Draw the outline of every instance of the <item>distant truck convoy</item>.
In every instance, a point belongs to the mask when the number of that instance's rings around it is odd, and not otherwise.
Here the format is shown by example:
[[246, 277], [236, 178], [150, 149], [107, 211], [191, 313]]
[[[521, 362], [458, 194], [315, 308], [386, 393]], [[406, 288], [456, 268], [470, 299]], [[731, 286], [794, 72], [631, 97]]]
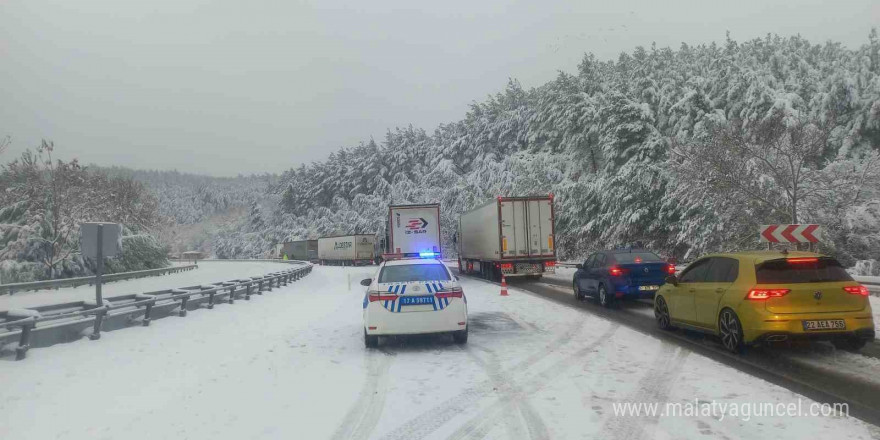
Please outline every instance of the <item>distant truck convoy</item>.
[[402, 257], [438, 257], [442, 256], [440, 228], [440, 204], [420, 204], [418, 205], [389, 205], [388, 232], [388, 237], [386, 249], [386, 253]]
[[462, 214], [459, 220], [459, 227], [456, 240], [459, 250], [459, 268], [461, 272], [469, 274], [478, 274], [487, 279], [499, 281], [503, 273], [506, 277], [517, 277], [521, 276], [539, 278], [546, 273], [555, 273], [556, 262], [553, 195], [528, 197], [500, 197], [482, 206]]
[[341, 236], [323, 237], [318, 239], [318, 259], [321, 264], [350, 266], [355, 265], [366, 265], [373, 264], [376, 256], [375, 236], [371, 234], [354, 234]]
[[318, 259], [318, 240], [297, 240], [283, 243], [281, 251], [281, 257], [285, 255], [291, 260], [314, 261]]

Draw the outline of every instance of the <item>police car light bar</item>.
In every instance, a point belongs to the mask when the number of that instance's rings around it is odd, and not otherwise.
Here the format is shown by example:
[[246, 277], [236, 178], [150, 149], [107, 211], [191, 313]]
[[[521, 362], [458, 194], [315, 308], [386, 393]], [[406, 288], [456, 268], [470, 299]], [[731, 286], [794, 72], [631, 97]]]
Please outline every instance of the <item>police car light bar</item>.
[[428, 252], [410, 253], [383, 253], [382, 258], [387, 261], [393, 260], [408, 259], [418, 258], [427, 259], [438, 259], [442, 257], [442, 254], [439, 252], [434, 252], [426, 251]]

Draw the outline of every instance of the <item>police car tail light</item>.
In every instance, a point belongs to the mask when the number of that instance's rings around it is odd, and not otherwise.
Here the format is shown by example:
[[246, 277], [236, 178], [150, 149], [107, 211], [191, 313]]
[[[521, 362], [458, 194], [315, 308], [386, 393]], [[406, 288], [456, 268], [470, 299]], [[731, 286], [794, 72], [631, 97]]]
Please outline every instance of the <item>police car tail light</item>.
[[771, 298], [775, 298], [784, 296], [790, 292], [790, 289], [751, 289], [746, 296], [746, 299], [751, 300], [763, 300]]
[[676, 269], [675, 265], [671, 264], [670, 263], [667, 267], [667, 272], [668, 274], [673, 275], [676, 273]]
[[861, 285], [856, 286], [849, 286], [843, 287], [844, 291], [851, 294], [855, 294], [865, 296], [869, 296], [870, 293], [866, 286]]
[[463, 291], [460, 287], [456, 287], [449, 291], [436, 293], [435, 296], [438, 298], [461, 298], [463, 295]]
[[372, 291], [368, 293], [368, 298], [370, 302], [381, 301], [393, 301], [398, 299], [398, 296], [392, 294], [390, 295], [385, 292]]

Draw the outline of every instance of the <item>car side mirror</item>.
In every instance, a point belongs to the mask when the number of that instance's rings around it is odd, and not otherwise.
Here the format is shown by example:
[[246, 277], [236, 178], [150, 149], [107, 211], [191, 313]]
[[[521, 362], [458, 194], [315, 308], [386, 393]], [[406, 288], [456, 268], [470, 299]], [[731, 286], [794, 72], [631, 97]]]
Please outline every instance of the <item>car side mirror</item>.
[[360, 283], [362, 286], [369, 287], [372, 283], [372, 279], [370, 278], [366, 279], [364, 279], [360, 281]]
[[454, 276], [454, 278], [456, 281], [460, 281], [460, 280], [459, 276]]
[[671, 284], [677, 287], [679, 284], [679, 282], [676, 276], [674, 275], [670, 275], [666, 277], [665, 282], [669, 284]]
[[576, 267], [578, 269], [582, 269], [584, 268], [583, 265], [584, 264], [577, 264]]

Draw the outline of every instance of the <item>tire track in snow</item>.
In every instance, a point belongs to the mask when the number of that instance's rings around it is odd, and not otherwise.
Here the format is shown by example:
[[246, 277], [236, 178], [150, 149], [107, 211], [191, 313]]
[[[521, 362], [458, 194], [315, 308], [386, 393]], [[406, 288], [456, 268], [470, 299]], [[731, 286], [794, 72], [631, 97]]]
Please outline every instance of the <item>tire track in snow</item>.
[[356, 440], [367, 439], [373, 431], [383, 410], [387, 387], [388, 372], [392, 362], [393, 356], [380, 351], [370, 351], [367, 356], [367, 372], [364, 385], [355, 403], [351, 406], [342, 422], [331, 438], [335, 440]]
[[[497, 423], [501, 417], [515, 407], [521, 405], [527, 409], [521, 412], [529, 429], [529, 437], [533, 439], [549, 439], [550, 435], [543, 421], [528, 401], [531, 397], [565, 372], [570, 367], [584, 360], [583, 357], [594, 351], [609, 340], [621, 326], [617, 323], [611, 323], [608, 329], [589, 344], [563, 359], [558, 361], [541, 372], [525, 380], [522, 386], [513, 385], [514, 391], [507, 394], [493, 404], [481, 411], [466, 422], [447, 438], [454, 439], [480, 439], [485, 437]], [[507, 381], [514, 381], [515, 379], [507, 377]]]
[[[664, 343], [659, 353], [651, 363], [653, 367], [639, 379], [636, 390], [626, 398], [627, 402], [659, 403], [660, 411], [667, 401], [675, 379], [681, 373], [681, 368], [692, 351]], [[610, 411], [597, 438], [604, 438], [618, 440], [634, 440], [654, 437], [647, 431], [656, 425], [660, 414], [632, 416], [623, 415], [619, 416]]]
[[[517, 427], [521, 421], [528, 433], [528, 437], [534, 439], [549, 439], [549, 435], [544, 421], [532, 406], [529, 399], [516, 403], [516, 412], [510, 411], [505, 411], [499, 414], [497, 418], [503, 418], [505, 427], [509, 438], [524, 438], [524, 434]], [[467, 354], [477, 363], [482, 366], [486, 373], [493, 382], [497, 390], [505, 395], [508, 400], [512, 400], [521, 390], [509, 376], [505, 376], [500, 366], [500, 362], [495, 352], [487, 347], [475, 346], [488, 355], [489, 361], [484, 360], [473, 351], [473, 345], [468, 347]], [[449, 439], [463, 438], [454, 434]], [[520, 415], [521, 419], [515, 417], [517, 411]], [[484, 432], [479, 437], [483, 437], [489, 432]], [[490, 427], [492, 425], [484, 425]]]
[[[495, 387], [490, 379], [473, 386], [400, 424], [400, 426], [382, 437], [383, 440], [417, 440], [422, 439], [434, 432], [456, 416], [460, 414], [495, 392]], [[564, 333], [543, 348], [533, 353], [508, 371], [525, 371], [544, 358], [550, 353], [571, 341], [582, 329], [585, 321], [581, 319], [575, 319], [566, 329]]]

